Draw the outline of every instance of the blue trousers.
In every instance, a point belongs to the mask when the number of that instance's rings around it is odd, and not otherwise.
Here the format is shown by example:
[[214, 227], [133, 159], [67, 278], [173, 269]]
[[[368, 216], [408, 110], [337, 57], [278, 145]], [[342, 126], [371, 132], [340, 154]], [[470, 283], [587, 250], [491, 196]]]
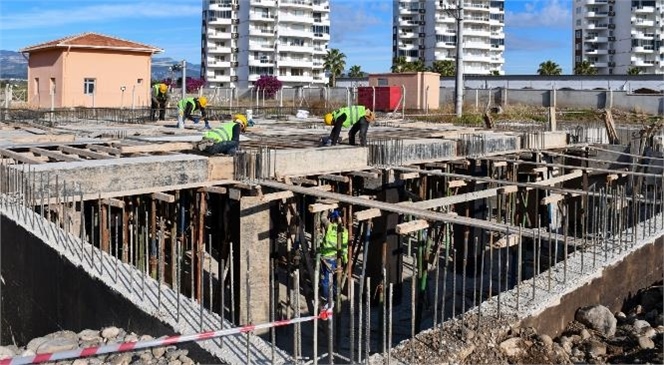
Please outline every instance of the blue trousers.
[[323, 260], [326, 264], [321, 264], [321, 288], [322, 292], [321, 295], [329, 304], [332, 300], [329, 295], [330, 281], [329, 276], [332, 275], [333, 287], [332, 299], [336, 296], [337, 287], [335, 271], [337, 266], [336, 262], [336, 258], [323, 258]]

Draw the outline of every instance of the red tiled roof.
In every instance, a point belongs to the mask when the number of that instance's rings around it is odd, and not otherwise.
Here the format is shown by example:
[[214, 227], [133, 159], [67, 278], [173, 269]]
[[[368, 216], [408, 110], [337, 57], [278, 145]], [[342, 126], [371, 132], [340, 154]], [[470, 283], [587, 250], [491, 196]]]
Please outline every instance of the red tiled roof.
[[144, 44], [126, 40], [119, 38], [91, 32], [70, 36], [47, 42], [30, 46], [19, 50], [22, 52], [29, 52], [52, 48], [66, 48], [70, 47], [75, 48], [99, 48], [113, 50], [120, 50], [140, 52], [160, 53], [164, 50]]

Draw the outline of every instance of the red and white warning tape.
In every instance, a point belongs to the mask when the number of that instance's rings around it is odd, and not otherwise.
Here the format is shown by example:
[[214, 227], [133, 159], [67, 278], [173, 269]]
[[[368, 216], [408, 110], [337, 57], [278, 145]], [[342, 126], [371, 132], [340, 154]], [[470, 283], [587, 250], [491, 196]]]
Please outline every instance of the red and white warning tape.
[[179, 335], [146, 341], [132, 342], [128, 342], [117, 344], [85, 348], [52, 353], [39, 354], [32, 356], [25, 356], [9, 358], [0, 360], [0, 365], [36, 364], [36, 363], [51, 362], [60, 360], [93, 356], [104, 354], [132, 351], [146, 348], [167, 346], [186, 342], [208, 340], [234, 334], [252, 332], [252, 331], [284, 326], [297, 323], [312, 321], [315, 319], [326, 320], [332, 317], [333, 313], [332, 308], [328, 308], [317, 315], [277, 321], [269, 323], [254, 325], [250, 325], [215, 331], [210, 331], [187, 335]]

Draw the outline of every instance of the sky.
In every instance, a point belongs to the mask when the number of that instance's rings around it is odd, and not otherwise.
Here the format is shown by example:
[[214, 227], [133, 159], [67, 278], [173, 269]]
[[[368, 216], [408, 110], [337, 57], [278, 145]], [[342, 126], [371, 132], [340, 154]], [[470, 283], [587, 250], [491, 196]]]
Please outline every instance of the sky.
[[[85, 32], [97, 32], [159, 47], [165, 50], [162, 56], [200, 64], [201, 0], [49, 0], [45, 1], [11, 0], [0, 0], [0, 49], [16, 51], [27, 46]], [[564, 74], [572, 74], [572, 21], [571, 16], [572, 0], [505, 0], [505, 73], [509, 75], [536, 74], [540, 63], [551, 59], [560, 65]], [[392, 0], [331, 0], [331, 35], [330, 48], [336, 48], [346, 55], [347, 68], [358, 64], [363, 71], [371, 73], [388, 72], [391, 66], [392, 50]]]

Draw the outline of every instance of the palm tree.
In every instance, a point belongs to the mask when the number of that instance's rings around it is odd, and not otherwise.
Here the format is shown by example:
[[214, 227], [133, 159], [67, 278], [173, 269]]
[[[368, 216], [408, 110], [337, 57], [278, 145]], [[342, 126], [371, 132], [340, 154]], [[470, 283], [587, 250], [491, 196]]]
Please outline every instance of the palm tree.
[[359, 78], [364, 76], [364, 73], [359, 65], [352, 65], [350, 69], [348, 75], [349, 77], [354, 78]]
[[345, 67], [345, 63], [346, 55], [337, 49], [330, 49], [327, 53], [323, 58], [324, 63], [323, 65], [325, 70], [329, 72], [331, 76], [330, 82], [330, 86], [334, 87], [336, 83], [336, 77], [342, 74]]
[[448, 77], [450, 76], [454, 76], [456, 72], [456, 66], [453, 60], [439, 60], [433, 62], [431, 69], [432, 72], [440, 73], [440, 76], [444, 76]]
[[574, 69], [574, 74], [577, 75], [595, 75], [597, 74], [597, 70], [594, 66], [593, 64], [586, 60], [583, 60], [583, 61], [577, 64], [576, 65]]
[[539, 75], [560, 75], [562, 72], [562, 70], [558, 64], [550, 60], [547, 60], [547, 61], [540, 63], [538, 71], [537, 71]]
[[427, 70], [427, 69], [423, 60], [419, 59], [418, 59], [415, 61], [410, 63], [409, 67], [409, 71], [412, 72], [423, 72]]
[[639, 75], [641, 73], [641, 69], [640, 69], [637, 67], [630, 67], [627, 72], [628, 75]]
[[407, 61], [405, 56], [400, 56], [393, 59], [393, 63], [391, 69], [392, 73], [398, 73], [407, 72], [409, 67], [409, 63]]

